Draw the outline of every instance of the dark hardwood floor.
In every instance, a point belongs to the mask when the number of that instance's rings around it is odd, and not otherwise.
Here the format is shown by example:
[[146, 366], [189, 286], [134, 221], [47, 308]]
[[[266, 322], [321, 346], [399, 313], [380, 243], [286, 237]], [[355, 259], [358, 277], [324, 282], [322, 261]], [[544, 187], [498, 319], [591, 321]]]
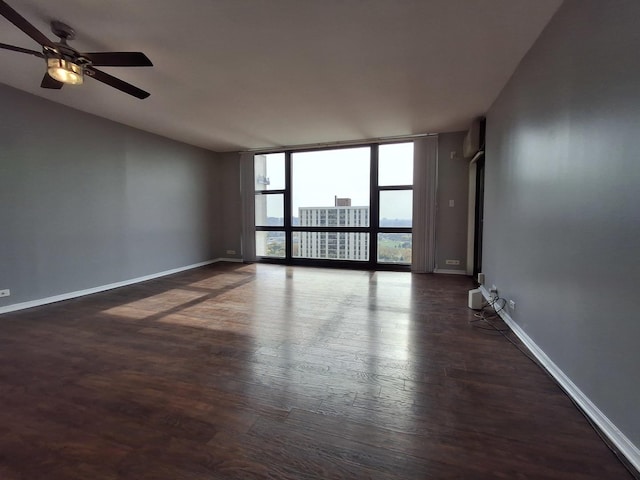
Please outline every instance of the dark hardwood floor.
[[271, 265], [219, 264], [95, 295], [0, 316], [0, 479], [362, 479], [628, 479], [632, 478], [561, 390], [534, 364], [503, 337], [470, 326], [474, 314], [465, 307], [471, 282], [467, 277], [386, 272], [342, 271]]

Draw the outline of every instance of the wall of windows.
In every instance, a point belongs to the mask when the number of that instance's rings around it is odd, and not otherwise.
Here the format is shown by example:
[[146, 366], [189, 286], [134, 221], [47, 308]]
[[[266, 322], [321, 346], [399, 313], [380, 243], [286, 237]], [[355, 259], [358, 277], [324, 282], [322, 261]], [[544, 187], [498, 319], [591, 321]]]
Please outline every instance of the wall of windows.
[[411, 265], [412, 228], [413, 142], [403, 142], [328, 149], [262, 154], [254, 155], [256, 254], [259, 259], [297, 264], [316, 264], [376, 266], [390, 265], [407, 266]]

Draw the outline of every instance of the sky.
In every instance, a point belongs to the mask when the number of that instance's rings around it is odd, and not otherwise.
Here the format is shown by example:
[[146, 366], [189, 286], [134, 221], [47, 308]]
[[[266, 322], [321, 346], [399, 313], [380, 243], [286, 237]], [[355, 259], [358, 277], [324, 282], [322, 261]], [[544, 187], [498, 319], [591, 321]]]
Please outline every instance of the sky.
[[[353, 206], [369, 206], [370, 158], [370, 147], [356, 147], [306, 152], [293, 152], [292, 157], [292, 185], [293, 215], [298, 216], [298, 207], [334, 206], [334, 196], [341, 198], [351, 198]], [[379, 177], [381, 185], [412, 184], [413, 154], [413, 142], [406, 143], [381, 145], [379, 152]], [[382, 218], [411, 218], [411, 194], [407, 192], [383, 192], [383, 199], [380, 206]], [[284, 189], [284, 154], [267, 154], [267, 175], [270, 179], [269, 189]], [[269, 216], [283, 216], [281, 209], [275, 208], [269, 212]]]

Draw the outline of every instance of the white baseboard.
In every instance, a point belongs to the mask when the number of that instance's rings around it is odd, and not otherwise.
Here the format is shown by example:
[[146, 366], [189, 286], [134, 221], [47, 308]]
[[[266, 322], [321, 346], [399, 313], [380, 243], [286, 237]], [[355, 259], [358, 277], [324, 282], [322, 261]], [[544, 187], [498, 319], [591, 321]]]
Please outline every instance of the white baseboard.
[[[615, 425], [571, 380], [546, 354], [509, 315], [504, 309], [497, 313], [535, 357], [593, 422], [637, 471], [640, 471], [640, 449], [629, 440]], [[481, 284], [480, 289], [486, 300], [490, 301], [490, 292]]]
[[209, 260], [148, 275], [87, 289], [62, 294], [35, 300], [0, 307], [0, 314], [7, 313], [70, 299], [92, 294], [153, 279], [172, 274], [222, 261], [234, 261], [236, 260], [218, 259]]
[[464, 270], [443, 269], [441, 269], [437, 268], [435, 269], [434, 269], [433, 273], [445, 274], [466, 275], [468, 273]]
[[228, 262], [243, 263], [244, 261], [243, 259], [239, 258], [226, 258], [222, 257], [224, 258], [219, 258], [214, 261], [221, 262]]

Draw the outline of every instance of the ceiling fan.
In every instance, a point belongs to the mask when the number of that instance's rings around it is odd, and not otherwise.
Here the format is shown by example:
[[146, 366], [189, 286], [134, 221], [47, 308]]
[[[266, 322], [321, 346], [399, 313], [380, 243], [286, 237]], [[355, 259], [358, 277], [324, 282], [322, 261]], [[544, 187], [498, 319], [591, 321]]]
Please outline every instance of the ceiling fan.
[[78, 85], [83, 83], [84, 76], [87, 76], [140, 99], [146, 98], [151, 94], [128, 83], [95, 68], [96, 66], [105, 67], [131, 67], [154, 66], [146, 55], [140, 52], [105, 52], [83, 53], [79, 52], [66, 43], [75, 38], [75, 32], [70, 26], [58, 21], [51, 21], [52, 32], [60, 38], [60, 42], [52, 42], [42, 33], [4, 1], [0, 0], [0, 14], [35, 41], [43, 47], [41, 52], [11, 45], [0, 43], [0, 48], [17, 52], [33, 55], [46, 60], [47, 70], [41, 83], [41, 88], [60, 89], [64, 84]]

